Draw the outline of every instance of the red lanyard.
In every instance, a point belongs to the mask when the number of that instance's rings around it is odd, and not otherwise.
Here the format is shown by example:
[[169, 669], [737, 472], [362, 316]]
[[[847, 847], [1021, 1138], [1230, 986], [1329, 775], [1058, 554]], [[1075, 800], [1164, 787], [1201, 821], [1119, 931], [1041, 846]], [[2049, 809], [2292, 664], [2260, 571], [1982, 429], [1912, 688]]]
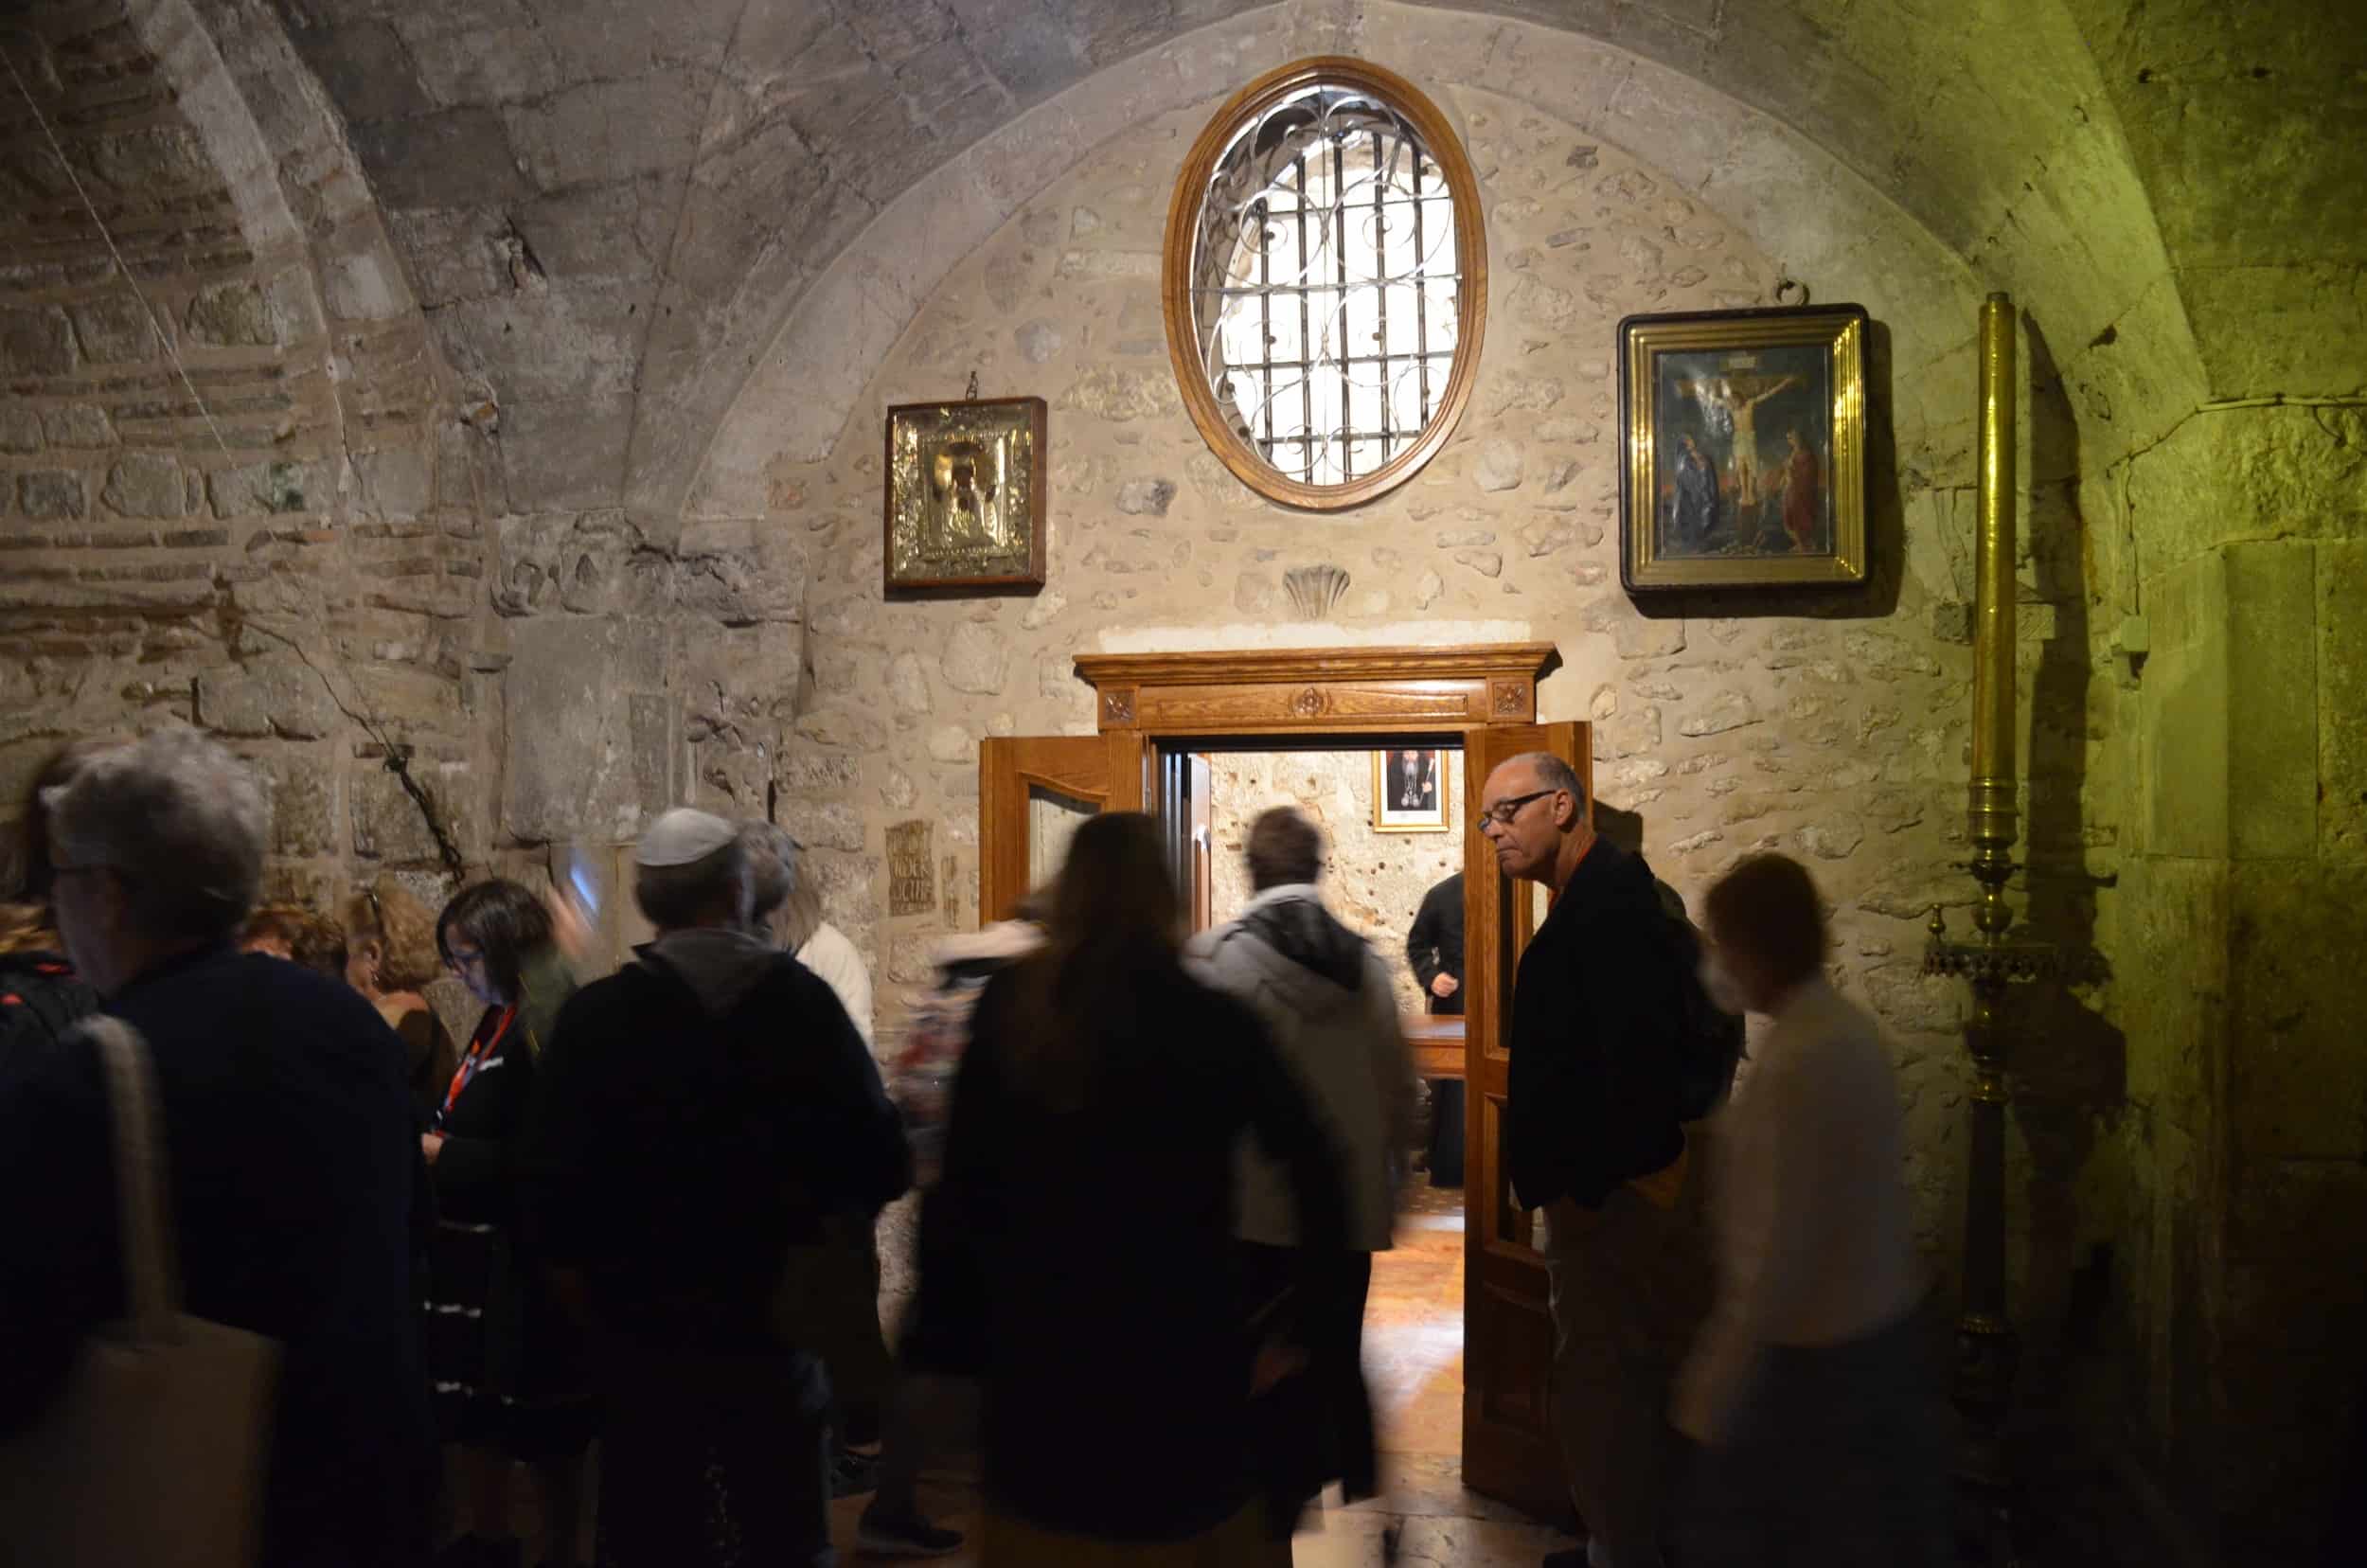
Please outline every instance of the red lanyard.
[[450, 1113], [456, 1100], [472, 1079], [483, 1060], [498, 1045], [516, 1015], [517, 1007], [513, 1005], [506, 1008], [489, 1037], [472, 1043], [469, 1053], [453, 1078], [438, 1115], [439, 1121]]

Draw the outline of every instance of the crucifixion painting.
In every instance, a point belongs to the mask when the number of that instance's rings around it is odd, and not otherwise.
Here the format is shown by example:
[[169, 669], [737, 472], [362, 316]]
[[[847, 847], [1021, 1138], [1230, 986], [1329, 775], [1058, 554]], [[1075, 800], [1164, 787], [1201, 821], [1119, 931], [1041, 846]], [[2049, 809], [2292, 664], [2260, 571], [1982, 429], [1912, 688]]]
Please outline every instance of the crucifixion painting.
[[1656, 393], [1655, 521], [1662, 556], [1798, 556], [1831, 550], [1831, 401], [1827, 355], [1817, 345], [1780, 346], [1749, 348], [1681, 351], [1659, 355]]
[[1681, 388], [1701, 405], [1704, 417], [1714, 429], [1722, 429], [1732, 442], [1734, 492], [1739, 505], [1754, 504], [1759, 496], [1758, 447], [1753, 415], [1758, 406], [1784, 390], [1801, 383], [1798, 375], [1777, 377], [1738, 372], [1729, 375], [1681, 383]]
[[1868, 579], [1865, 498], [1868, 411], [1880, 390], [1867, 383], [1866, 347], [1873, 325], [1862, 306], [1837, 305], [1631, 315], [1619, 323], [1621, 572], [1629, 594], [1862, 585]]

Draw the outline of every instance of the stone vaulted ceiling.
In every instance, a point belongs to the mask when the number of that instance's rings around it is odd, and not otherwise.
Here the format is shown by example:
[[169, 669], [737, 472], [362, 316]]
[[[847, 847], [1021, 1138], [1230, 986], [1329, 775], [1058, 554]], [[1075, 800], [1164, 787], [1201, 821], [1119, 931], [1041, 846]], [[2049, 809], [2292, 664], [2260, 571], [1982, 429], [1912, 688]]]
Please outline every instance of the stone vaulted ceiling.
[[[1113, 63], [1253, 8], [1236, 0], [271, 0], [343, 118], [452, 366], [498, 401], [508, 506], [523, 510], [623, 506], [657, 517], [676, 511], [718, 420], [804, 288], [916, 180], [1014, 117]], [[2218, 304], [2234, 290], [2356, 298], [2366, 242], [2355, 220], [2333, 241], [2320, 231], [2325, 192], [2367, 185], [2367, 138], [2293, 134], [2297, 104], [2325, 103], [2331, 123], [2359, 124], [2359, 45], [2319, 19], [2282, 40], [2260, 15], [2330, 16], [2337, 8], [2257, 5], [2241, 29], [2198, 0], [2136, 7], [2092, 0], [1488, 0], [1467, 9], [1588, 33], [1697, 79], [1785, 120], [1831, 151], [1971, 263], [1977, 274], [2052, 280], [2055, 316], [2081, 343], [2104, 332], [2158, 279], [2145, 319], [2242, 392], [2312, 338], [2187, 323], [2180, 298]], [[2290, 171], [2270, 200], [2250, 199], [2242, 166], [2206, 128], [2231, 116]], [[1309, 44], [1353, 45], [1361, 7], [1349, 0], [1287, 0]]]

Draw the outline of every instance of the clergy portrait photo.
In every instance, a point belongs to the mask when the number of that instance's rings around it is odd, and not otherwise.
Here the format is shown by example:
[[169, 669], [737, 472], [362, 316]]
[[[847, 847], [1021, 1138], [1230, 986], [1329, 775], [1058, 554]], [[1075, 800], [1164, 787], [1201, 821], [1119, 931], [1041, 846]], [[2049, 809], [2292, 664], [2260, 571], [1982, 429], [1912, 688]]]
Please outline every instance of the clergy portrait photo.
[[1375, 829], [1385, 831], [1443, 831], [1447, 829], [1447, 754], [1438, 748], [1394, 747], [1375, 753]]

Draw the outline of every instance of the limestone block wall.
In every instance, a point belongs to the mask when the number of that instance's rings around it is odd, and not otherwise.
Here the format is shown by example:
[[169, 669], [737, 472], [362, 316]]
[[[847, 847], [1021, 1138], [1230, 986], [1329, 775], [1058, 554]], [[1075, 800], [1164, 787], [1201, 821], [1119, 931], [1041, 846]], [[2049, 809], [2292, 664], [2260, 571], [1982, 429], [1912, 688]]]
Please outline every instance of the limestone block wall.
[[2325, 1508], [2356, 1481], [2341, 1470], [2367, 1380], [2367, 1292], [2342, 1240], [2367, 1227], [2367, 1078], [2350, 968], [2367, 893], [2367, 701], [2358, 607], [2367, 589], [2367, 510], [2360, 502], [2362, 412], [2356, 399], [2201, 409], [2128, 467], [2128, 505], [2140, 520], [2134, 589], [2151, 643], [2126, 696], [2135, 754], [2121, 966], [2145, 983], [2127, 986], [2131, 1098], [2161, 1176], [2123, 1229], [2151, 1278], [2155, 1313], [2139, 1327], [2127, 1397], [2224, 1539], [2269, 1560], [2301, 1560], [2314, 1551]]
[[1423, 997], [1405, 957], [1406, 935], [1429, 888], [1463, 868], [1463, 770], [1460, 753], [1444, 754], [1441, 785], [1449, 811], [1444, 831], [1413, 833], [1377, 830], [1373, 811], [1373, 752], [1236, 752], [1212, 755], [1213, 917], [1219, 923], [1233, 918], [1254, 895], [1244, 853], [1250, 825], [1268, 807], [1292, 806], [1317, 824], [1325, 835], [1327, 855], [1322, 884], [1326, 904], [1338, 918], [1363, 935], [1389, 965], [1402, 1011], [1423, 1012]]
[[427, 894], [443, 860], [426, 818], [382, 765], [388, 744], [407, 747], [447, 837], [463, 855], [482, 847], [472, 645], [482, 573], [467, 445], [420, 321], [333, 122], [296, 98], [261, 124], [248, 114], [239, 75], [280, 65], [228, 15], [219, 44], [187, 5], [150, 0], [137, 5], [34, 6], [5, 45], [39, 113], [9, 90], [0, 212], [0, 811], [14, 813], [31, 774], [61, 740], [181, 721], [206, 726], [254, 760], [273, 789], [275, 893], [327, 901], [381, 865], [420, 871]]
[[[1181, 413], [1159, 321], [1158, 253], [1174, 169], [1212, 105], [1151, 119], [1084, 158], [949, 274], [850, 409], [828, 458], [773, 463], [766, 528], [806, 550], [805, 693], [768, 775], [829, 832], [832, 917], [872, 944], [890, 1017], [946, 927], [974, 916], [977, 852], [975, 747], [981, 736], [1091, 730], [1093, 705], [1070, 661], [1088, 649], [1541, 637], [1557, 642], [1565, 664], [1539, 690], [1546, 716], [1594, 720], [1601, 796], [1636, 824], [1656, 869], [1689, 897], [1743, 852], [1781, 846], [1813, 865], [1836, 908], [1836, 972], [1893, 1030], [1913, 1133], [1913, 1171], [1929, 1245], [1944, 1266], [1954, 1250], [1962, 1093], [1957, 993], [1918, 976], [1918, 953], [1931, 904], [1967, 902], [1961, 828], [1967, 723], [1971, 336], [1895, 379], [1878, 333], [1873, 512], [1879, 582], [1847, 600], [1766, 595], [1643, 615], [1616, 586], [1614, 323], [1624, 312], [1770, 303], [1778, 268], [1716, 209], [1629, 150], [1497, 94], [1430, 82], [1464, 131], [1485, 189], [1493, 273], [1483, 374], [1458, 437], [1421, 477], [1383, 502], [1344, 516], [1307, 516], [1269, 507], [1228, 476]], [[887, 402], [958, 396], [973, 369], [986, 396], [1038, 393], [1052, 401], [1051, 581], [1033, 598], [885, 603], [880, 591], [880, 429]], [[912, 818], [932, 821], [948, 875], [935, 910], [884, 918], [884, 830]], [[2028, 563], [2025, 678], [2036, 684], [2054, 626], [2047, 562], [2081, 558], [2076, 508], [2057, 505], [2056, 538]], [[1323, 561], [1347, 570], [1351, 584], [1326, 621], [1294, 621], [1280, 575]], [[702, 773], [718, 804], [747, 806], [762, 778], [741, 749]], [[2068, 699], [2074, 750], [2091, 729], [2084, 679]], [[2075, 807], [2057, 830], [2091, 856]]]

